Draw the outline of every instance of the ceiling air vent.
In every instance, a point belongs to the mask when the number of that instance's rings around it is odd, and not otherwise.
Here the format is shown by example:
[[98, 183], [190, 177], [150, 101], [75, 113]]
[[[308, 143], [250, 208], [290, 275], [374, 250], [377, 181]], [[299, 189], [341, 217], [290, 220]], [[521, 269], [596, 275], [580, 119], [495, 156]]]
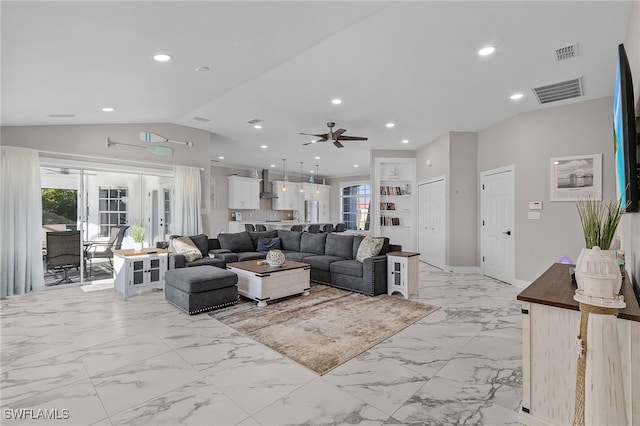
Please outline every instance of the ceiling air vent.
[[247, 121], [248, 124], [253, 124], [251, 125], [256, 124], [261, 122], [264, 120], [257, 118]]
[[583, 95], [581, 80], [580, 78], [570, 80], [545, 86], [538, 87], [532, 89], [539, 103], [542, 104], [578, 97]]
[[556, 61], [561, 61], [573, 58], [578, 56], [579, 52], [578, 51], [578, 43], [573, 44], [554, 49], [553, 51]]
[[212, 121], [210, 120], [209, 119], [197, 116], [193, 117], [193, 121], [194, 120], [202, 122], [208, 122]]

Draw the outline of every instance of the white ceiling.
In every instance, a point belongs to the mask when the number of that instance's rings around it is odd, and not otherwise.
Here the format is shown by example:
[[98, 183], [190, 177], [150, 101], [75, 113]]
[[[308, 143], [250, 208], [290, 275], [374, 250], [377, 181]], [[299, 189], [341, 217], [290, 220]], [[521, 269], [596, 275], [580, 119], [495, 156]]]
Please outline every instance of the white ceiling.
[[[282, 169], [282, 158], [287, 158], [287, 169], [297, 171], [302, 160], [306, 172], [319, 164], [321, 175], [347, 175], [368, 173], [370, 149], [417, 149], [449, 131], [479, 131], [521, 112], [539, 109], [531, 88], [582, 76], [585, 96], [548, 105], [552, 106], [612, 95], [617, 46], [626, 36], [631, 2], [592, 1], [548, 2], [433, 2], [329, 1], [187, 2], [147, 1], [113, 2], [2, 1], [2, 125], [137, 123], [174, 123], [212, 131], [212, 160], [224, 155], [223, 164]], [[348, 142], [339, 150], [329, 142], [303, 146], [312, 139], [297, 133], [325, 133], [327, 121], [334, 121], [351, 136], [369, 136], [368, 142]], [[579, 57], [557, 63], [554, 48], [578, 42]], [[155, 63], [150, 57], [162, 51], [174, 56], [170, 63]], [[496, 45], [496, 54], [480, 58], [476, 52], [485, 45]], [[264, 129], [256, 130], [247, 121], [260, 118]], [[525, 93], [519, 102], [508, 99], [513, 92]], [[76, 114], [71, 118], [50, 118], [49, 114]], [[342, 106], [330, 104], [335, 96], [343, 100]], [[114, 106], [116, 112], [101, 112], [103, 106]], [[210, 68], [209, 72], [194, 71], [202, 65]], [[397, 125], [391, 130], [384, 126], [389, 120]], [[205, 124], [193, 117], [210, 119]]]

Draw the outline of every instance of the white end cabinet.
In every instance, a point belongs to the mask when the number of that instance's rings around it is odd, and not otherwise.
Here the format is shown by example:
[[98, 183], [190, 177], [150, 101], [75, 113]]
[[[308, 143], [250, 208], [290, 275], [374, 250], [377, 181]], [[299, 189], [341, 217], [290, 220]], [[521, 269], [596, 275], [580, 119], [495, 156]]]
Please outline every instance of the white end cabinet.
[[421, 254], [416, 252], [397, 251], [387, 253], [387, 267], [388, 271], [387, 284], [387, 290], [389, 295], [399, 291], [407, 300], [410, 295], [416, 295], [418, 292], [418, 256]]
[[233, 175], [228, 177], [229, 183], [229, 209], [258, 210], [260, 207], [260, 185], [261, 179], [257, 179]]
[[168, 250], [153, 248], [148, 248], [141, 251], [127, 250], [114, 250], [113, 262], [114, 264], [114, 288], [121, 293], [125, 299], [134, 292], [144, 289], [151, 288], [164, 289], [164, 277], [168, 264]]

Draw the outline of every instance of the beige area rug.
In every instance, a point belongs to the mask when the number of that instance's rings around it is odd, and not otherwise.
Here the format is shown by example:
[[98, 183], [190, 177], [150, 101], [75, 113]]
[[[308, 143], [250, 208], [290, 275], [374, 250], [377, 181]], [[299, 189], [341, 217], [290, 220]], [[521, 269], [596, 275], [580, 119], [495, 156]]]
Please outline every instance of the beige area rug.
[[311, 287], [310, 296], [294, 296], [269, 303], [266, 308], [258, 308], [255, 302], [242, 298], [236, 305], [212, 312], [208, 315], [236, 330], [243, 333], [322, 375], [386, 339], [438, 309], [432, 305], [404, 299], [400, 296], [383, 295], [372, 297], [317, 284]]

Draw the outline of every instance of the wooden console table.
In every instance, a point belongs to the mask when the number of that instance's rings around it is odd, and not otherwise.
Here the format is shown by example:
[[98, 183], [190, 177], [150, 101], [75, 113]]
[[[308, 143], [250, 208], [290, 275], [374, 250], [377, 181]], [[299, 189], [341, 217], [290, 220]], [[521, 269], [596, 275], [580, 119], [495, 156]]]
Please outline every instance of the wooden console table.
[[[576, 365], [575, 339], [579, 331], [580, 320], [579, 303], [572, 298], [577, 287], [570, 277], [567, 264], [554, 264], [516, 297], [522, 304], [523, 380], [523, 398], [520, 416], [521, 423], [532, 425], [537, 424], [570, 425], [573, 419], [575, 399]], [[624, 383], [625, 403], [629, 425], [640, 425], [640, 306], [626, 275], [621, 290], [627, 306], [618, 312], [618, 332]]]

